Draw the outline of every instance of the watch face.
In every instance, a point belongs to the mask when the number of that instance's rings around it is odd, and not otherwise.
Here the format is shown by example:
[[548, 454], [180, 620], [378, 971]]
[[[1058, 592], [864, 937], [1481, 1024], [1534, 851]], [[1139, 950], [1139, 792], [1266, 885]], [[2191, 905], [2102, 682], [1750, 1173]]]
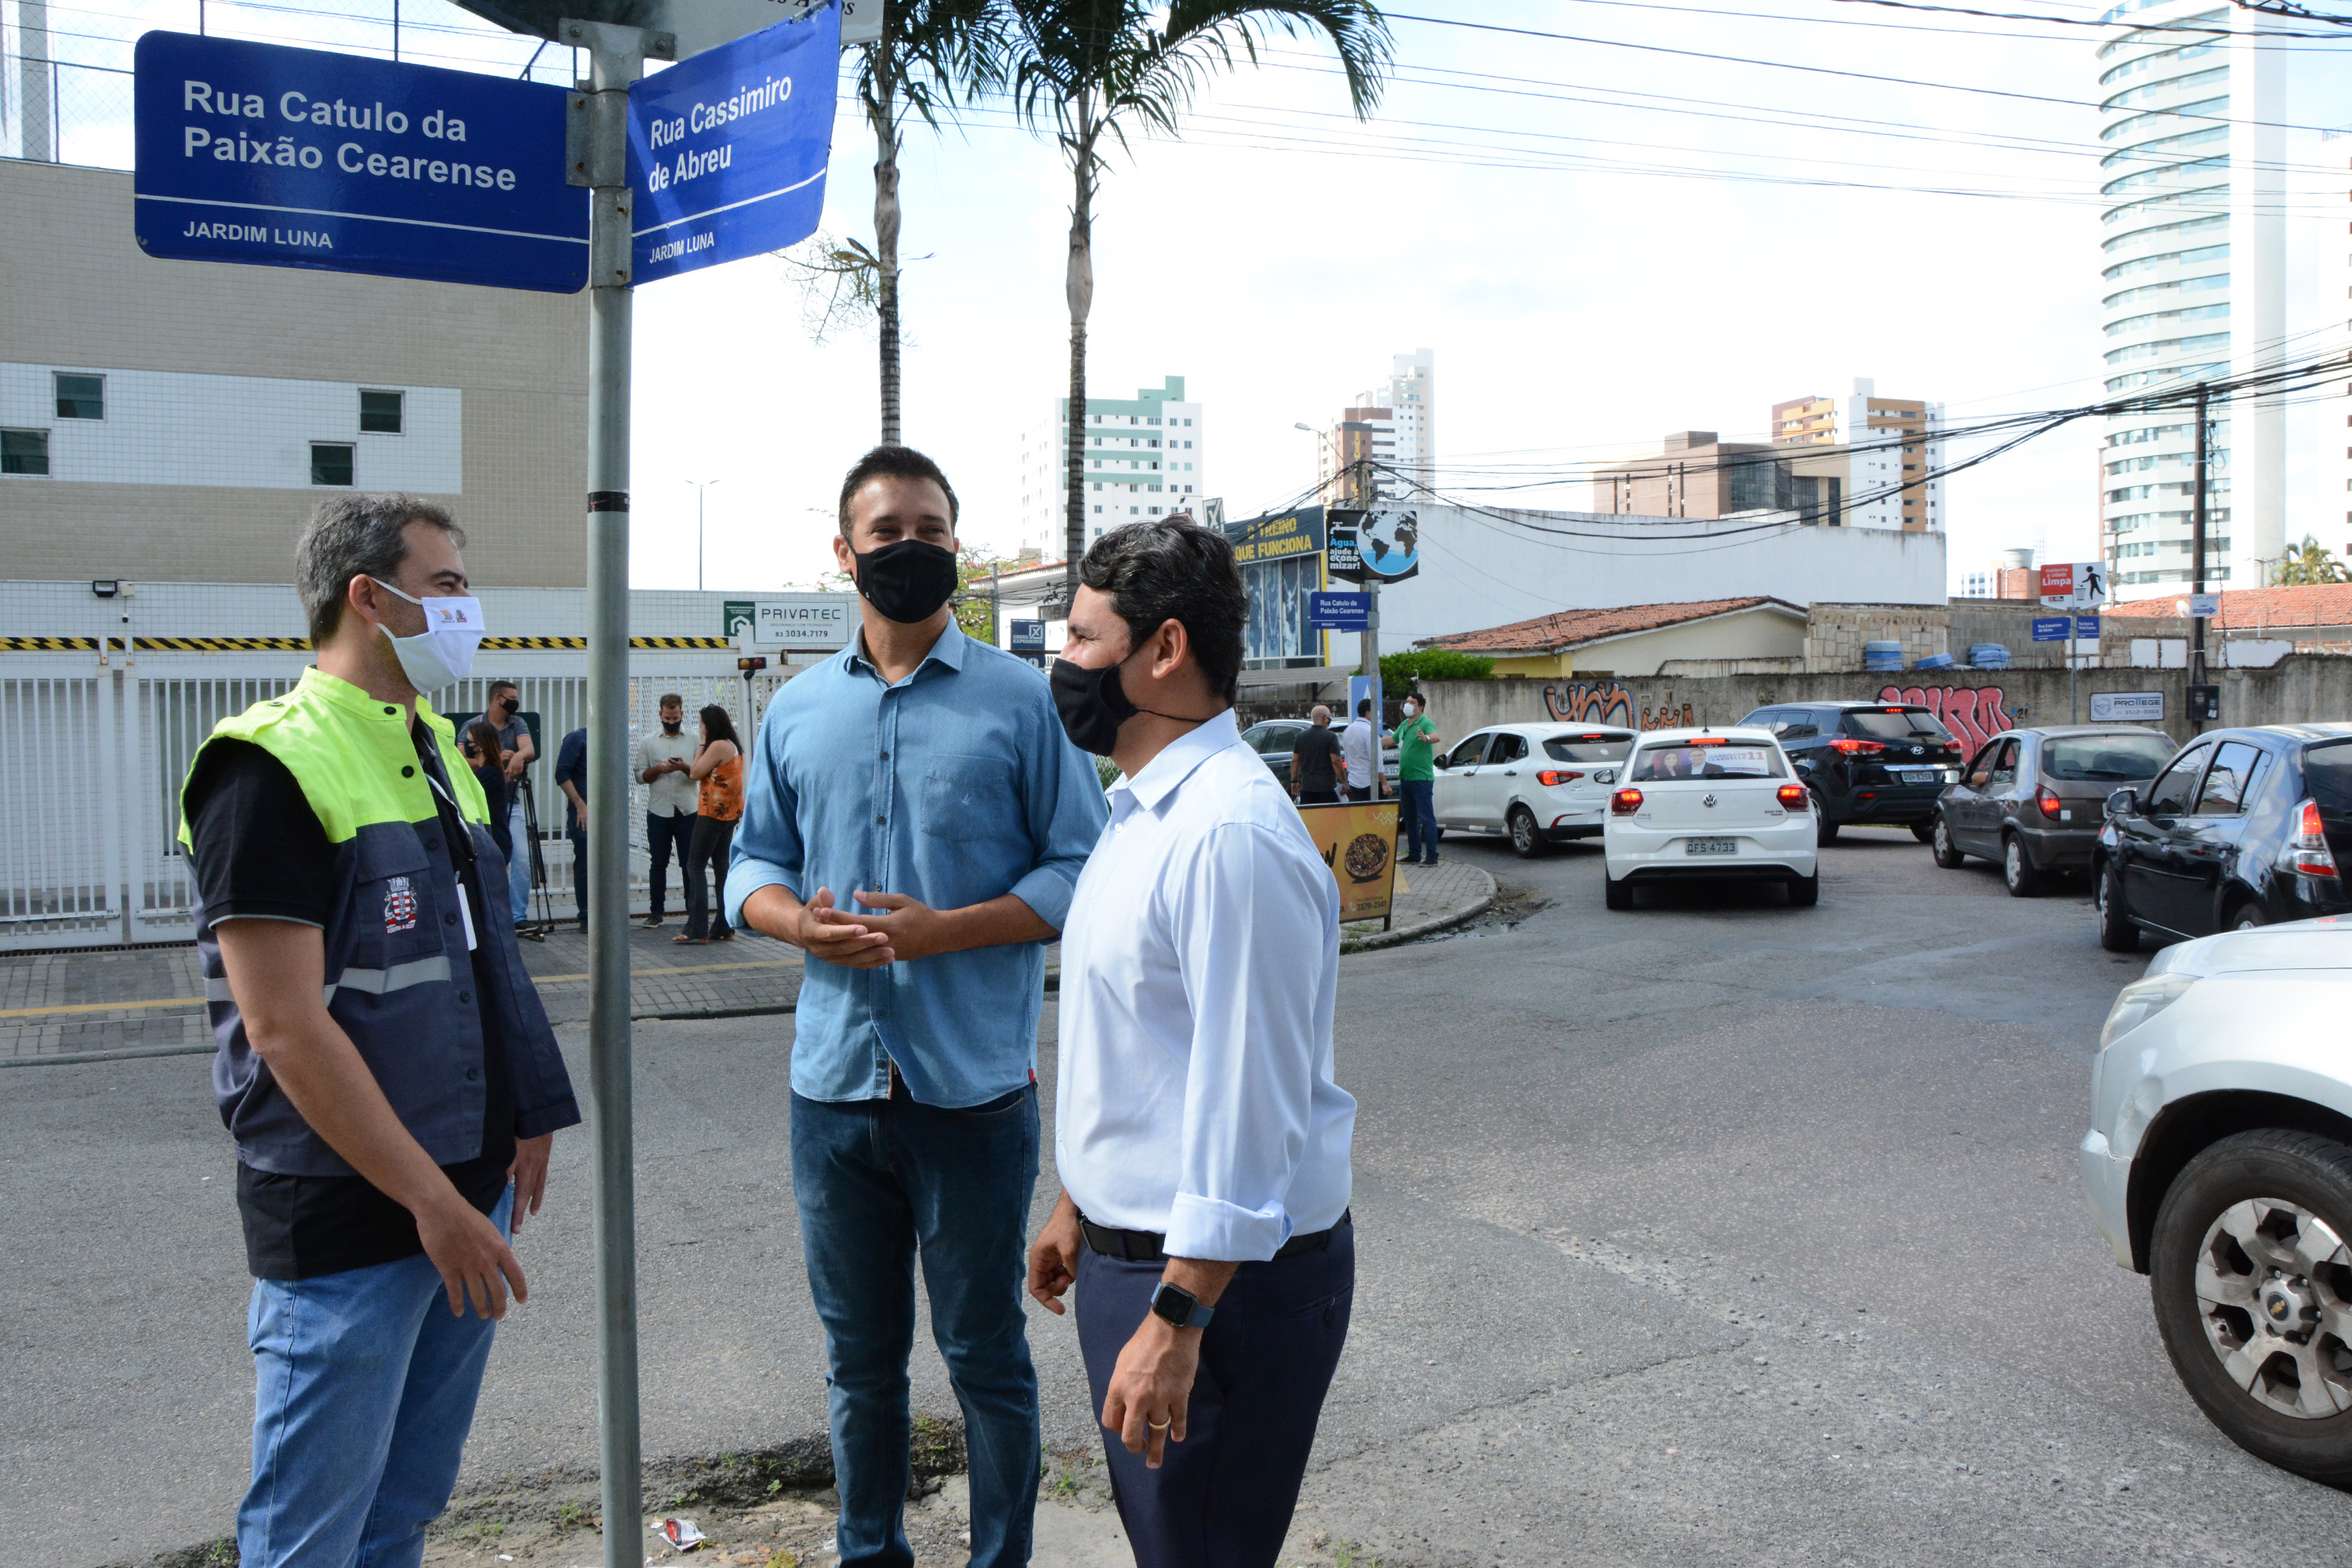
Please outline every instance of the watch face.
[[1156, 1289], [1151, 1302], [1151, 1310], [1175, 1327], [1181, 1328], [1187, 1325], [1197, 1305], [1196, 1299], [1180, 1288], [1163, 1282]]

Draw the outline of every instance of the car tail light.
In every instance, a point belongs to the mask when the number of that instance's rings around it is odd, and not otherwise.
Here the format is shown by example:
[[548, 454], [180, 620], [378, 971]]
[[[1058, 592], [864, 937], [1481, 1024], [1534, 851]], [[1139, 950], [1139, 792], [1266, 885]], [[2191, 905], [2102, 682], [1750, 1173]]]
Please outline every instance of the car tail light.
[[1802, 784], [1788, 784], [1779, 787], [1777, 793], [1780, 803], [1785, 808], [1792, 811], [1804, 807], [1807, 802], [1807, 792]]
[[2037, 804], [2045, 818], [2053, 821], [2059, 820], [2063, 807], [2063, 800], [2052, 790], [2044, 784], [2038, 792]]
[[2334, 879], [2338, 877], [2338, 869], [2324, 836], [2321, 816], [2315, 800], [2305, 800], [2298, 809], [2298, 830], [2291, 844], [2291, 863], [2294, 872], [2302, 875]]
[[1583, 778], [1584, 774], [1579, 771], [1545, 770], [1538, 773], [1538, 783], [1548, 787], [1556, 787]]
[[1885, 749], [1884, 743], [1873, 741], [1841, 738], [1829, 742], [1830, 749], [1847, 755], [1883, 752]]
[[1617, 790], [1612, 796], [1611, 808], [1613, 815], [1622, 816], [1632, 815], [1640, 808], [1643, 801], [1643, 795], [1638, 788], [1627, 787]]

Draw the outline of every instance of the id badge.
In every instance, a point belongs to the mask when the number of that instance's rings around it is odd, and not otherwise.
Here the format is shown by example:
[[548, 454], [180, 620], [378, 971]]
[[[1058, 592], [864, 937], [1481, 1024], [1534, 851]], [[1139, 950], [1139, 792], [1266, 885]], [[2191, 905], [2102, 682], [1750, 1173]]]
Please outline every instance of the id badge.
[[462, 921], [467, 947], [469, 952], [476, 951], [478, 945], [476, 932], [470, 909], [470, 900], [467, 897], [462, 879], [455, 885], [457, 900]]

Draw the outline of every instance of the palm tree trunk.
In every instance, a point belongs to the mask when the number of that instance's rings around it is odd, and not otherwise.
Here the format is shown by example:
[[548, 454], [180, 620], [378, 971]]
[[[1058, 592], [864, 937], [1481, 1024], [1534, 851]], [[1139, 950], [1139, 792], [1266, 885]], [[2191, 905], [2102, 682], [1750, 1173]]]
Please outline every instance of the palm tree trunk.
[[898, 247], [900, 225], [898, 152], [901, 141], [895, 112], [895, 84], [889, 71], [889, 51], [887, 39], [877, 50], [874, 96], [868, 102], [869, 117], [877, 136], [877, 160], [875, 168], [875, 253], [877, 259], [877, 304], [882, 445], [901, 443], [901, 391]]
[[1083, 112], [1074, 149], [1074, 197], [1066, 289], [1070, 316], [1070, 378], [1066, 461], [1067, 489], [1066, 521], [1066, 589], [1073, 603], [1078, 584], [1079, 563], [1086, 548], [1085, 453], [1087, 417], [1086, 336], [1094, 283], [1091, 258], [1091, 199], [1096, 172], [1093, 155], [1094, 128]]

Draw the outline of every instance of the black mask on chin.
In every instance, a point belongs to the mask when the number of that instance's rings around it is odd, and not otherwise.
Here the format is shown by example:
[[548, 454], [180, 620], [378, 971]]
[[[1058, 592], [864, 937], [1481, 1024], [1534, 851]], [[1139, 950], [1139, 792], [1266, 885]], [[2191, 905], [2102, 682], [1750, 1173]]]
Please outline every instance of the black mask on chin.
[[1114, 750], [1120, 727], [1139, 710], [1125, 695], [1120, 678], [1123, 663], [1088, 668], [1066, 658], [1056, 658], [1048, 676], [1059, 718], [1071, 742], [1084, 752], [1107, 756]]
[[909, 625], [926, 622], [946, 605], [959, 585], [956, 554], [946, 548], [909, 538], [868, 552], [855, 552], [857, 589], [887, 620]]

